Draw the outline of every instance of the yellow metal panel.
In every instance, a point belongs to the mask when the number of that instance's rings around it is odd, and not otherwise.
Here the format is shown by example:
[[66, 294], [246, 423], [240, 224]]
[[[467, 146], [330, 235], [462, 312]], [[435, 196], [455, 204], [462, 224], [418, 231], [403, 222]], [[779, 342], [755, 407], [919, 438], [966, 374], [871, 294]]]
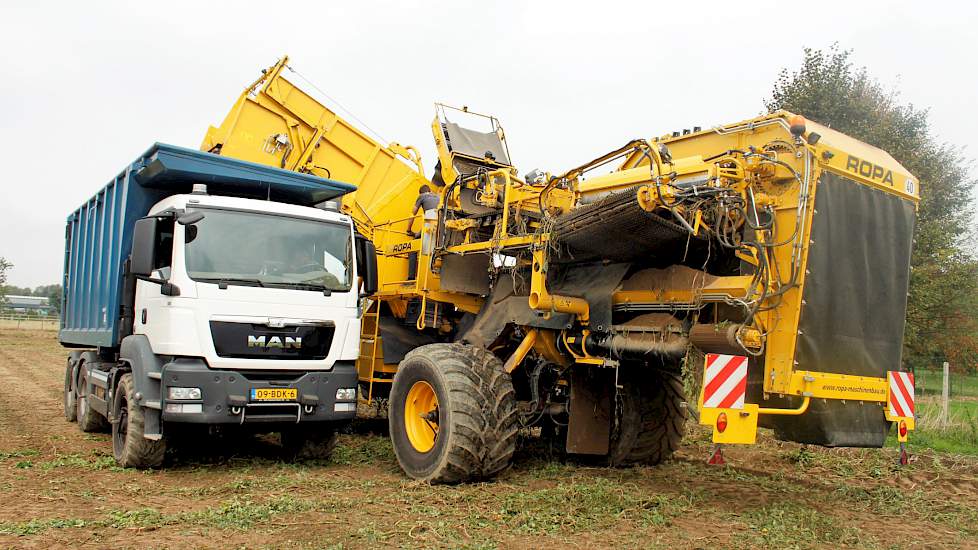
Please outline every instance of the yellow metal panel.
[[[357, 222], [358, 228], [369, 233], [376, 220], [407, 219], [411, 214], [420, 185], [428, 181], [419, 171], [402, 161], [394, 150], [378, 143], [284, 78], [288, 58], [283, 58], [242, 94], [220, 126], [208, 130], [201, 147], [209, 151], [219, 144], [221, 154], [249, 161], [311, 173], [356, 185], [357, 191], [343, 197], [344, 208]], [[381, 262], [378, 269], [381, 287], [391, 281], [402, 280], [407, 272], [407, 258], [392, 258]], [[276, 146], [270, 138], [279, 134], [287, 136], [288, 146]], [[408, 148], [397, 146], [398, 151], [407, 152]]]
[[[743, 410], [733, 409], [705, 408], [700, 410], [700, 424], [712, 426], [713, 430], [712, 442], [722, 444], [754, 444], [756, 440], [758, 420], [758, 405], [747, 403]], [[727, 419], [727, 428], [721, 433], [717, 428], [717, 419], [721, 414], [725, 414]]]
[[887, 379], [879, 378], [809, 371], [796, 371], [792, 375], [787, 394], [817, 398], [845, 400], [878, 402], [885, 403], [887, 399]]
[[[916, 184], [916, 179], [886, 151], [868, 144], [812, 121], [807, 121], [808, 132], [817, 132], [821, 137], [817, 144], [821, 150], [830, 152], [831, 156], [826, 159], [820, 152], [820, 158], [835, 171], [852, 179], [916, 201], [919, 197], [919, 188]], [[906, 183], [909, 178], [913, 184], [909, 189]]]

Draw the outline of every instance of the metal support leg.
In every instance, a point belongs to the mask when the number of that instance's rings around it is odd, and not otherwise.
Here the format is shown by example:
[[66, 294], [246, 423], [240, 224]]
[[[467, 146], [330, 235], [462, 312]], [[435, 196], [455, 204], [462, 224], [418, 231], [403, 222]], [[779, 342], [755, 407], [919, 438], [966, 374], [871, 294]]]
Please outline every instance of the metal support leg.
[[726, 464], [722, 451], [722, 445], [718, 443], [715, 447], [714, 451], [707, 463], [709, 465], [715, 465], [717, 466]]

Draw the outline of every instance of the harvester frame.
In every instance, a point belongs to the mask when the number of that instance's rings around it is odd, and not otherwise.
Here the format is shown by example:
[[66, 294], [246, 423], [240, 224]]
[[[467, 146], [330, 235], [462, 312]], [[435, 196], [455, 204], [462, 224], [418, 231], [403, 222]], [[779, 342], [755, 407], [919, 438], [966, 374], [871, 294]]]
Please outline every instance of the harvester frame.
[[[740, 408], [703, 408], [699, 421], [712, 425], [717, 443], [752, 443], [761, 417], [784, 438], [827, 445], [881, 446], [891, 420], [913, 427], [913, 418], [892, 417], [883, 407], [890, 395], [886, 371], [898, 371], [913, 219], [919, 191], [915, 178], [885, 152], [791, 113], [777, 112], [730, 125], [634, 141], [560, 175], [534, 171], [521, 179], [511, 161], [501, 126], [490, 116], [490, 132], [470, 131], [448, 119], [475, 114], [437, 103], [432, 129], [438, 154], [434, 178], [427, 178], [417, 150], [397, 144], [382, 146], [282, 77], [289, 58], [283, 58], [246, 89], [222, 125], [209, 130], [201, 149], [334, 178], [358, 185], [342, 206], [376, 247], [381, 281], [365, 307], [358, 371], [364, 400], [390, 399], [391, 434], [401, 466], [414, 478], [451, 482], [494, 475], [509, 465], [518, 426], [536, 427], [559, 439], [568, 453], [604, 455], [610, 463], [657, 462], [674, 451], [686, 416], [679, 374], [692, 349], [751, 357], [748, 402]], [[839, 335], [825, 322], [841, 312], [809, 313], [808, 292], [832, 303], [823, 286], [853, 280], [852, 293], [880, 289], [884, 296], [881, 327], [867, 327], [868, 313], [856, 310], [842, 325], [861, 332], [839, 346], [854, 354], [844, 361], [826, 350]], [[861, 279], [843, 256], [840, 280], [821, 270], [811, 291], [810, 252], [834, 225], [857, 233], [853, 252], [885, 272], [878, 280]], [[425, 219], [420, 235], [407, 230], [417, 214], [414, 201], [423, 185], [440, 195], [437, 217]], [[840, 212], [854, 204], [841, 221], [815, 215], [823, 201]], [[874, 230], [893, 252], [872, 251]], [[590, 176], [608, 163], [618, 163], [610, 173]]]

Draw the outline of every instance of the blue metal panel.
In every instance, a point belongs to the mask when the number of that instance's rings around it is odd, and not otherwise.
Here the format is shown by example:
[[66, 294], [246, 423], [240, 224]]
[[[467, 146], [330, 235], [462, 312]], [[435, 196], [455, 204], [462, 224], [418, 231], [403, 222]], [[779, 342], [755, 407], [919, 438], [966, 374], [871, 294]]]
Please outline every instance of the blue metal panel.
[[206, 183], [211, 194], [262, 199], [309, 206], [335, 198], [355, 189], [353, 185], [310, 175], [297, 173], [190, 149], [156, 143], [77, 210], [68, 216], [66, 230], [64, 290], [60, 341], [67, 345], [115, 348], [120, 343], [119, 322], [122, 301], [124, 264], [131, 251], [133, 227], [136, 221], [147, 214], [152, 206], [167, 196], [190, 192], [194, 183]]

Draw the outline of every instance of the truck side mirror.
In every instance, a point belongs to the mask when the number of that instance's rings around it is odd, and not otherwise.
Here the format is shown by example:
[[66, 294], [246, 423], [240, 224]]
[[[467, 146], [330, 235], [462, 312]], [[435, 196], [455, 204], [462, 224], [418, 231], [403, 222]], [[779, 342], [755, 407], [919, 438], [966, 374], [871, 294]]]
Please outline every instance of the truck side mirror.
[[201, 212], [197, 211], [198, 212], [192, 212], [186, 213], [178, 217], [176, 221], [181, 225], [185, 226], [189, 225], [193, 225], [199, 222], [205, 218], [205, 214]]
[[152, 274], [154, 267], [154, 260], [156, 256], [156, 245], [159, 220], [155, 217], [148, 217], [137, 220], [134, 227], [132, 245], [132, 258], [130, 270], [133, 275], [148, 277]]
[[363, 293], [370, 296], [378, 291], [378, 278], [376, 252], [374, 244], [364, 236], [360, 234], [356, 234], [357, 268], [359, 276], [363, 279]]

